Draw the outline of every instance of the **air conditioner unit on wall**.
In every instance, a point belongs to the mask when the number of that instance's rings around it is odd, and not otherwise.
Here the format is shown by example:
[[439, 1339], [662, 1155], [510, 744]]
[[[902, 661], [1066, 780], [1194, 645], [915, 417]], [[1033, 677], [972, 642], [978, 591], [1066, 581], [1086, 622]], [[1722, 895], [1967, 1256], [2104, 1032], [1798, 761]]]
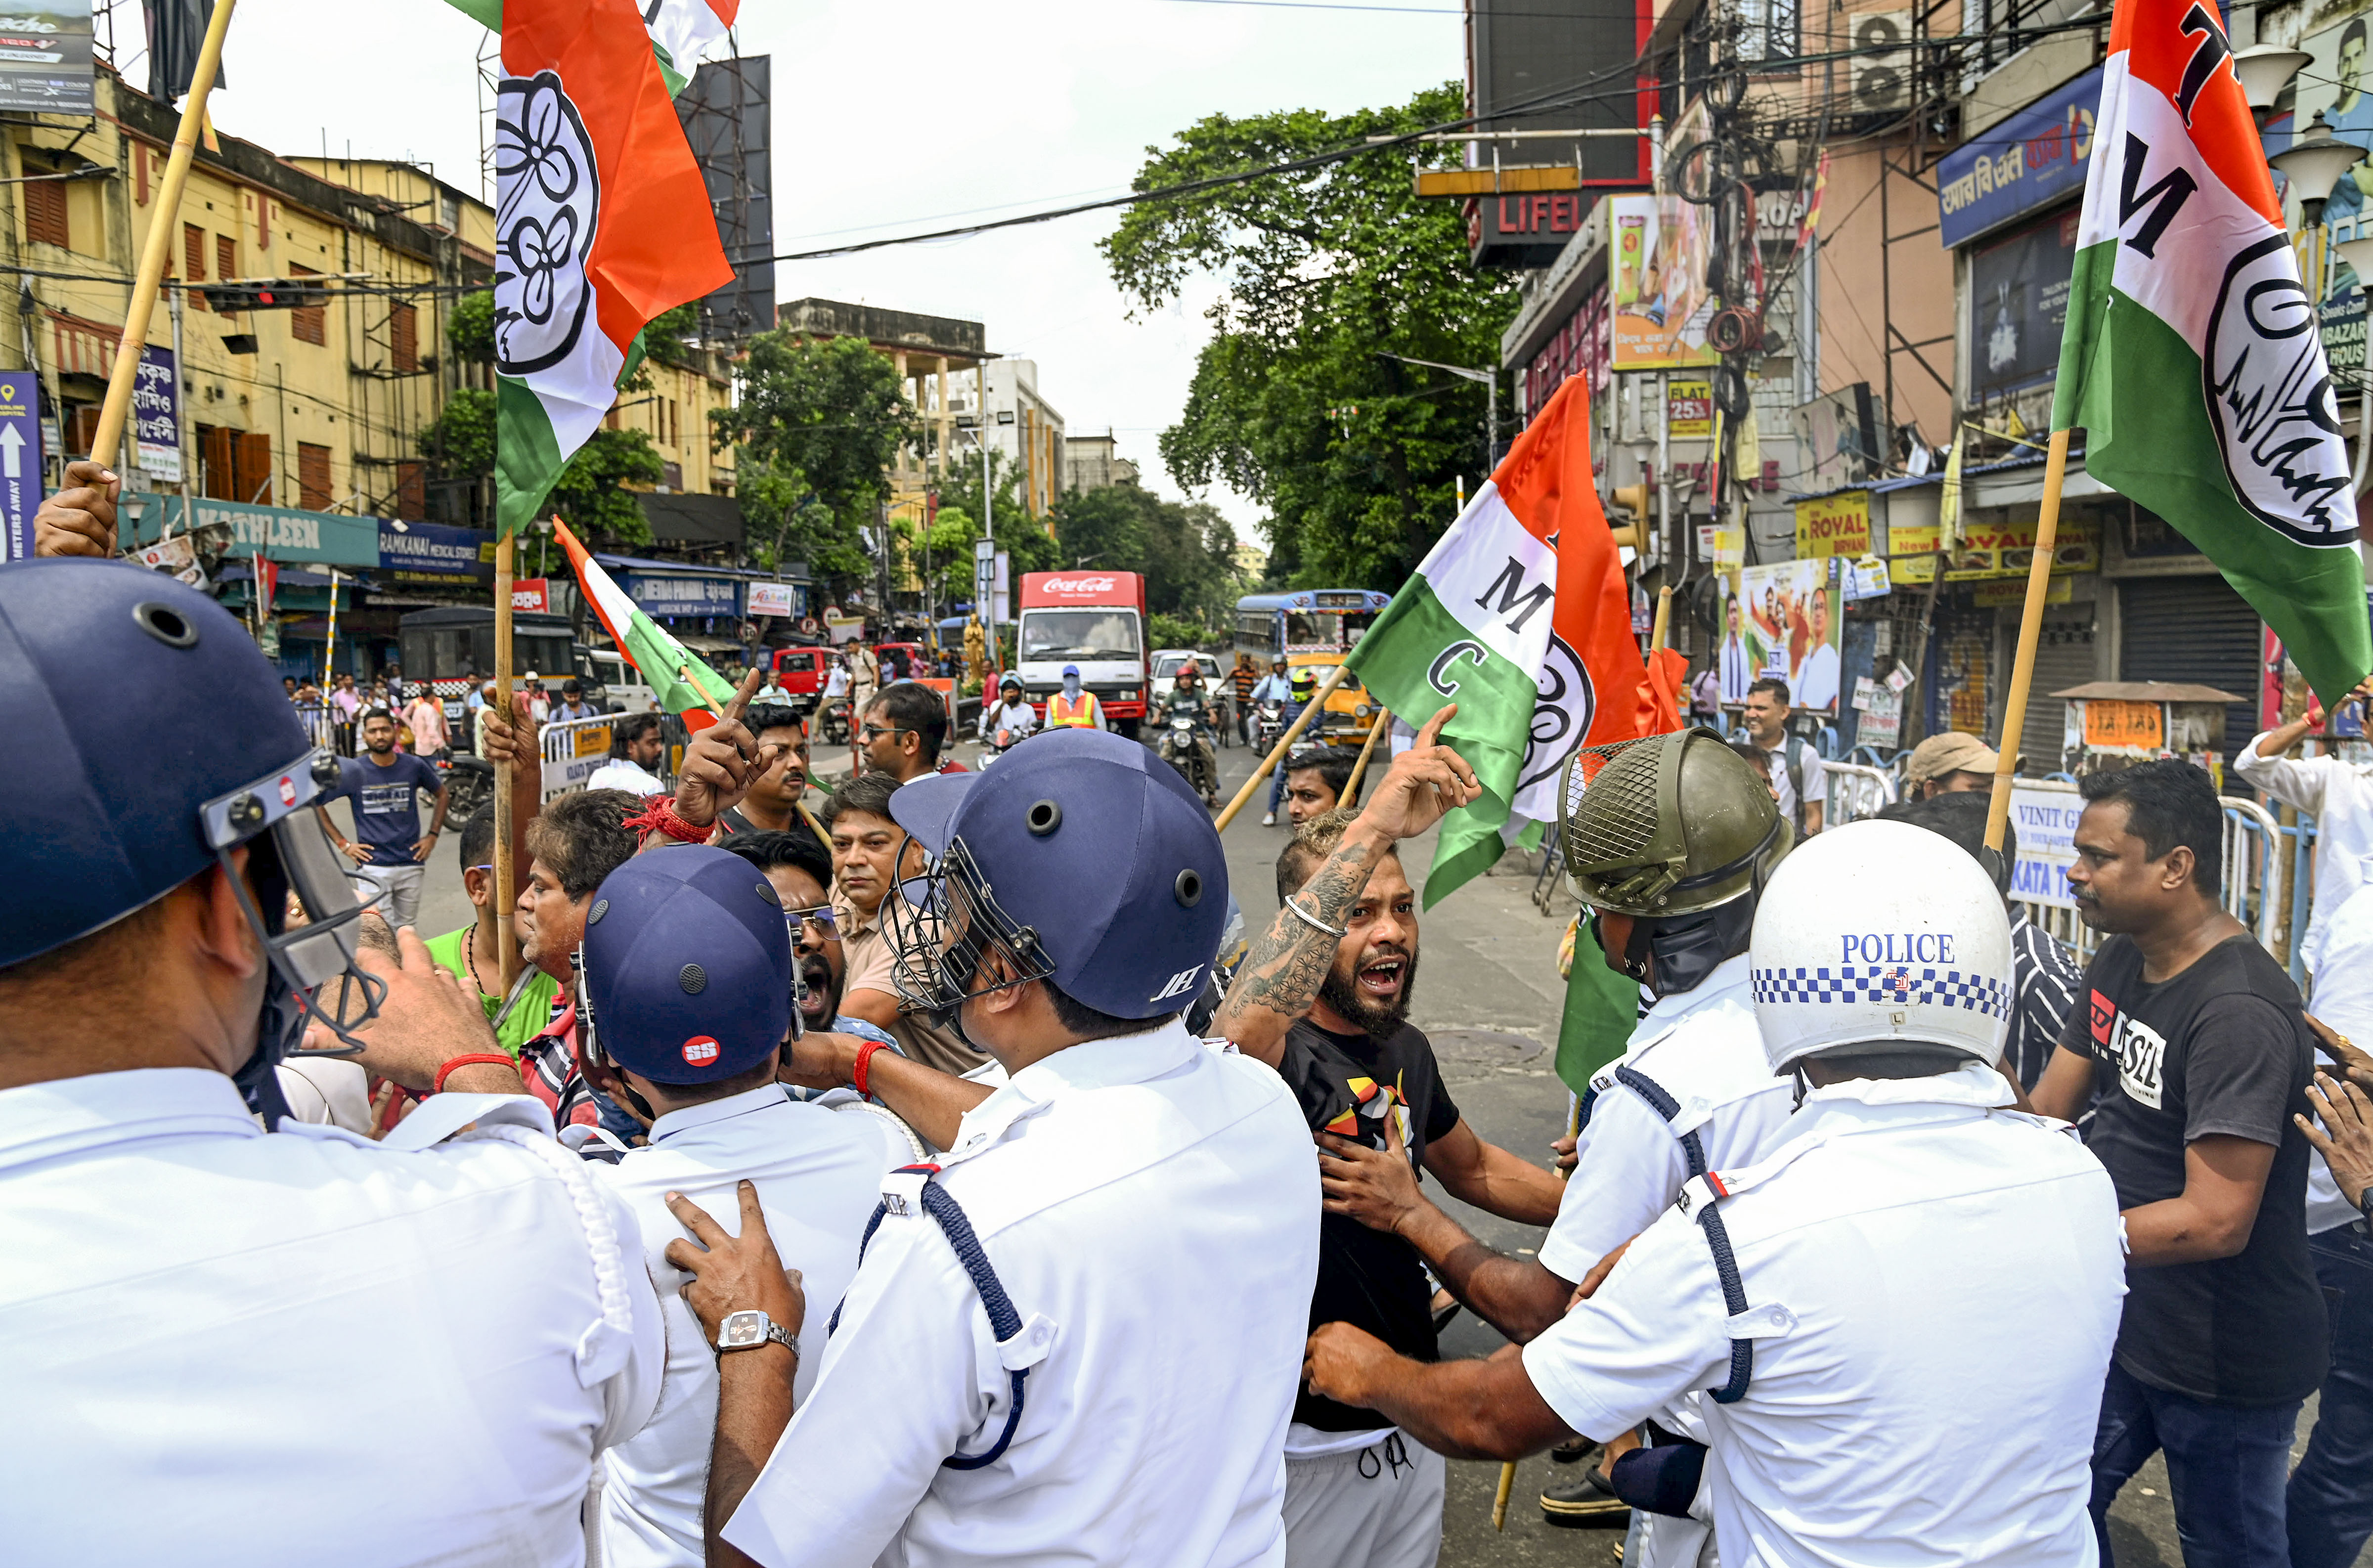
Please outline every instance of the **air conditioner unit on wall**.
[[1850, 113], [1874, 113], [1906, 111], [1911, 107], [1914, 62], [1910, 46], [1913, 17], [1908, 10], [1863, 14], [1850, 18], [1852, 48], [1855, 51], [1850, 61]]

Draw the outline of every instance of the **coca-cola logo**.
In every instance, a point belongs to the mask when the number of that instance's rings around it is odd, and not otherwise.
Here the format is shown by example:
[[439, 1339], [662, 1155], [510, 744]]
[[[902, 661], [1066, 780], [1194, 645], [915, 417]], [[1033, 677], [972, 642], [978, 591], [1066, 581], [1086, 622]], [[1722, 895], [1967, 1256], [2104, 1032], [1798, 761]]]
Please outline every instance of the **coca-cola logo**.
[[1051, 577], [1046, 580], [1046, 588], [1050, 593], [1068, 594], [1111, 591], [1116, 588], [1116, 579], [1109, 576], [1071, 579]]

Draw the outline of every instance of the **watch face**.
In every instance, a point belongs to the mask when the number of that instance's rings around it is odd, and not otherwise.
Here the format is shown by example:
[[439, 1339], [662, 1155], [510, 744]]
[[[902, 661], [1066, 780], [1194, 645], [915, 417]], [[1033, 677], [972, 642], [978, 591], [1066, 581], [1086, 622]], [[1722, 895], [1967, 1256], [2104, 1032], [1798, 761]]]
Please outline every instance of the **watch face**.
[[742, 1310], [728, 1315], [721, 1326], [719, 1343], [722, 1347], [736, 1348], [757, 1345], [766, 1340], [767, 1321], [765, 1312], [754, 1310]]

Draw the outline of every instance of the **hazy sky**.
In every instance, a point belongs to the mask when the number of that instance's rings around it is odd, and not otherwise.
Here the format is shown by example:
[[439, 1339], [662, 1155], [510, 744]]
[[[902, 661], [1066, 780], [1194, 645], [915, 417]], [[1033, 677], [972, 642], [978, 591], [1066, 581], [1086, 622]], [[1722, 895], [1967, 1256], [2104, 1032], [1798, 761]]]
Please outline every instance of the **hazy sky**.
[[[1125, 191], [1149, 146], [1206, 115], [1307, 107], [1336, 111], [1397, 100], [1463, 73], [1457, 0], [1377, 0], [1410, 7], [1410, 14], [1138, 0], [1024, 0], [1002, 6], [904, 0], [742, 0], [738, 30], [742, 53], [773, 55], [777, 252], [944, 226], [988, 208], [991, 216]], [[1207, 326], [1201, 310], [1217, 290], [1206, 281], [1180, 307], [1131, 322], [1093, 244], [1116, 220], [1107, 212], [951, 242], [777, 268], [778, 300], [817, 296], [985, 322], [991, 349], [1038, 362], [1040, 388], [1076, 434], [1111, 427], [1153, 486], [1181, 495], [1161, 468], [1155, 438], [1178, 414]], [[333, 153], [427, 159], [456, 184], [474, 185], [479, 143], [474, 62], [482, 32], [435, 0], [351, 7], [336, 21], [314, 0], [239, 0], [214, 115], [219, 128], [286, 153]], [[123, 4], [121, 58], [137, 83], [136, 6]], [[1247, 501], [1225, 493], [1211, 496], [1248, 538], [1257, 512]]]

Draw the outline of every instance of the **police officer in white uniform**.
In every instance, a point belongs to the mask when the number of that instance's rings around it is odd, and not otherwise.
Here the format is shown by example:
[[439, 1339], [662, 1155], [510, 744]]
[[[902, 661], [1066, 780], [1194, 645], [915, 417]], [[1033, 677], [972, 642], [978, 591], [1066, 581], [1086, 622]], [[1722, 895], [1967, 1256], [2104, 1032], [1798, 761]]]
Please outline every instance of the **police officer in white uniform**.
[[[672, 1192], [692, 1199], [719, 1224], [739, 1229], [738, 1181], [754, 1184], [775, 1246], [821, 1300], [838, 1301], [855, 1272], [860, 1236], [877, 1204], [883, 1173], [912, 1159], [909, 1144], [882, 1117], [794, 1101], [776, 1080], [777, 1061], [797, 1032], [792, 949], [782, 902], [774, 886], [737, 853], [687, 845], [643, 854], [613, 872], [597, 889], [585, 927], [579, 1000], [581, 1059], [588, 1078], [647, 1129], [648, 1141], [591, 1169], [633, 1206], [645, 1235], [646, 1260], [662, 1293], [670, 1351], [660, 1406], [644, 1431], [606, 1454], [601, 1505], [602, 1568], [699, 1568], [705, 1559], [703, 1504], [718, 1403], [716, 1359], [678, 1288], [686, 1278], [663, 1260], [665, 1244], [683, 1234], [663, 1200]], [[813, 1384], [813, 1365], [802, 1367], [795, 1391], [803, 1395]]]
[[[1608, 962], [1641, 982], [1656, 999], [1633, 1033], [1627, 1054], [1593, 1077], [1591, 1109], [1578, 1134], [1575, 1166], [1538, 1257], [1508, 1258], [1480, 1245], [1389, 1160], [1350, 1156], [1361, 1168], [1349, 1210], [1368, 1223], [1407, 1236], [1458, 1299], [1521, 1344], [1556, 1323], [1594, 1266], [1669, 1208], [1689, 1178], [1711, 1166], [1736, 1167], [1759, 1160], [1791, 1129], [1793, 1086], [1771, 1073], [1748, 996], [1748, 938], [1760, 890], [1792, 843], [1792, 832], [1761, 778], [1712, 730], [1694, 729], [1624, 743], [1570, 764], [1568, 808], [1560, 840], [1572, 888], [1596, 909]], [[1593, 1469], [1552, 1485], [1542, 1496], [1544, 1513], [1561, 1523], [1619, 1513], [1626, 1504]], [[1703, 1527], [1637, 1516], [1627, 1562], [1695, 1562]], [[1658, 1424], [1694, 1437], [1692, 1419], [1675, 1411]], [[1596, 944], [1584, 943], [1575, 961], [1598, 962]]]
[[[1009, 1081], [964, 1114], [946, 1155], [892, 1176], [854, 1283], [836, 1313], [825, 1301], [794, 1333], [822, 1366], [813, 1392], [795, 1408], [778, 1368], [727, 1352], [709, 1511], [731, 1517], [709, 1560], [815, 1568], [883, 1562], [1234, 1565], [1281, 1562], [1282, 1453], [1318, 1246], [1318, 1182], [1300, 1112], [1273, 1071], [1192, 1039], [1177, 1017], [1206, 981], [1228, 907], [1225, 863], [1207, 811], [1176, 773], [1142, 746], [1096, 730], [1070, 730], [1037, 738], [986, 774], [917, 780], [893, 801], [897, 820], [937, 855], [930, 877], [887, 899], [903, 998], [953, 1021], [1005, 1068]], [[750, 1258], [753, 1225], [734, 1239], [705, 1222], [668, 1256], [702, 1275], [685, 1295], [706, 1324], [723, 1326], [729, 1311], [802, 1312]], [[754, 1483], [743, 1461], [772, 1449]]]
[[[1755, 1007], [1772, 1070], [1795, 1076], [1806, 1096], [1790, 1138], [1757, 1164], [1691, 1177], [1676, 1205], [1631, 1243], [1594, 1293], [1515, 1356], [1430, 1366], [1402, 1360], [1339, 1324], [1313, 1335], [1308, 1375], [1326, 1393], [1383, 1410], [1420, 1439], [1455, 1456], [1514, 1457], [1577, 1433], [1619, 1433], [1700, 1389], [1712, 1448], [1702, 1465], [1724, 1562], [1788, 1568], [1901, 1562], [2062, 1567], [2097, 1561], [2087, 1506], [2098, 1372], [2105, 1374], [2123, 1297], [2121, 1233], [2110, 1178], [2064, 1125], [2017, 1113], [1996, 1069], [2010, 1017], [2010, 936], [2000, 896], [1978, 864], [1947, 841], [1906, 825], [1867, 821], [1825, 835], [1792, 854], [1760, 900], [1749, 952]], [[1654, 1468], [1661, 1451], [1648, 1448], [1618, 1462]], [[1683, 1498], [1699, 1478], [1665, 1477]]]
[[[478, 1012], [402, 932], [400, 967], [357, 950], [360, 911], [313, 811], [319, 761], [246, 630], [203, 594], [126, 564], [44, 559], [0, 567], [0, 723], [19, 748], [9, 828], [0, 844], [0, 1332], [9, 1349], [0, 1391], [0, 1539], [10, 1561], [32, 1563], [575, 1564], [586, 1557], [583, 1508], [598, 1451], [639, 1429], [656, 1398], [664, 1345], [634, 1222], [558, 1144]], [[365, 1063], [434, 1096], [384, 1142], [286, 1119], [274, 1071], [328, 983], [352, 997], [333, 1011], [351, 1028], [381, 1001]], [[286, 921], [292, 894], [308, 923]]]

